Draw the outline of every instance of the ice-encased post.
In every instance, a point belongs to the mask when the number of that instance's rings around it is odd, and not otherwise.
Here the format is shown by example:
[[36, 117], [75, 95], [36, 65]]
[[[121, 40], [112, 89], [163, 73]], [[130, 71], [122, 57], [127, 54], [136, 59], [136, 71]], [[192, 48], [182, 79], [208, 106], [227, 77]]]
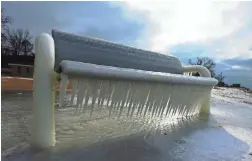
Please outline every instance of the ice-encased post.
[[206, 113], [206, 115], [210, 114], [211, 100], [211, 91], [208, 93], [207, 94], [204, 99], [204, 101], [200, 109], [199, 114], [201, 114], [205, 115]]
[[55, 145], [55, 133], [54, 110], [55, 86], [56, 81], [54, 69], [55, 57], [55, 53], [54, 40], [49, 34], [43, 33], [36, 38], [35, 49], [34, 77], [33, 86], [33, 110], [32, 135], [32, 145], [39, 148], [47, 148]]
[[[199, 73], [201, 77], [207, 77], [211, 78], [211, 74], [209, 70], [205, 67], [200, 65], [190, 65], [186, 66], [183, 66], [183, 70], [186, 74], [186, 72], [190, 72], [194, 73], [197, 72]], [[206, 115], [210, 114], [211, 100], [211, 89], [210, 91], [205, 97], [204, 95], [204, 100], [199, 112], [201, 114], [208, 114]]]

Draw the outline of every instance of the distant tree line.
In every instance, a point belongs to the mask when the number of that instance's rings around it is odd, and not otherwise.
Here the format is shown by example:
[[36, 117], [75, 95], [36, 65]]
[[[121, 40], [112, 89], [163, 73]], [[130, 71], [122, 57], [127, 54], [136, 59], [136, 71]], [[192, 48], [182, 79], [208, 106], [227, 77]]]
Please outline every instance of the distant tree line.
[[[211, 58], [207, 57], [197, 57], [197, 59], [194, 63], [190, 58], [188, 62], [191, 65], [201, 65], [205, 67], [210, 71], [211, 75], [211, 77], [212, 77], [218, 80], [219, 84], [224, 84], [224, 80], [225, 76], [223, 76], [222, 71], [220, 74], [216, 75], [216, 73], [214, 69], [216, 65], [216, 64]], [[194, 76], [199, 76], [199, 73], [195, 73]]]
[[31, 41], [32, 37], [30, 33], [27, 29], [19, 29], [21, 28], [15, 29], [11, 28], [10, 26], [13, 21], [14, 20], [10, 17], [5, 15], [5, 11], [2, 7], [1, 10], [1, 49], [2, 67], [7, 67], [9, 63], [13, 63], [28, 64], [32, 65], [34, 60], [34, 52], [33, 54], [34, 45]]

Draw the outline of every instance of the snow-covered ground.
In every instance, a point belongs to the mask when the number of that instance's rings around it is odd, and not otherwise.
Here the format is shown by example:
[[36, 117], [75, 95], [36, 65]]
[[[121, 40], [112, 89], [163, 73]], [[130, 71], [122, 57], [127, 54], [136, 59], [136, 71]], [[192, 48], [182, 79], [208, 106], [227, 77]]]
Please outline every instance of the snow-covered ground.
[[247, 160], [252, 160], [252, 105], [252, 92], [250, 91], [245, 91], [241, 89], [237, 88], [217, 88], [213, 90], [212, 95], [212, 106], [211, 113], [224, 129], [231, 135], [247, 144], [249, 148], [248, 151], [249, 156], [248, 156]]
[[[35, 151], [27, 146], [30, 136], [28, 123], [31, 116], [32, 94], [19, 92], [2, 92], [2, 159], [5, 160], [93, 160], [155, 160], [172, 160], [183, 161], [206, 160], [208, 161], [217, 160], [238, 161], [243, 160], [247, 161], [252, 160], [252, 93], [246, 92], [240, 89], [232, 88], [217, 88], [212, 90], [212, 102], [211, 115], [208, 117], [199, 117], [177, 120], [169, 124], [153, 126], [139, 134], [135, 133], [138, 129], [144, 128], [133, 121], [125, 123], [116, 121], [112, 122], [106, 119], [102, 119], [85, 123], [80, 130], [79, 122], [78, 125], [74, 116], [70, 114], [64, 109], [57, 109], [56, 114], [57, 146], [47, 151]], [[106, 136], [101, 140], [100, 135]], [[83, 139], [89, 142], [82, 143]], [[59, 148], [62, 144], [65, 148]]]
[[221, 87], [217, 87], [213, 89], [212, 94], [212, 95], [214, 106], [217, 101], [217, 100], [221, 100], [227, 103], [243, 103], [247, 104], [252, 105], [252, 90], [250, 91], [246, 91], [242, 89], [238, 88], [231, 88]]

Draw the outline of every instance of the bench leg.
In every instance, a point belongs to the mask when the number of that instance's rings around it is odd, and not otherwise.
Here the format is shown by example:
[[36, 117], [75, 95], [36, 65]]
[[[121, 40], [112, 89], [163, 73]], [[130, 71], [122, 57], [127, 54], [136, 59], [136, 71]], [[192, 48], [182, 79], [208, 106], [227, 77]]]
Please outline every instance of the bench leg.
[[36, 38], [35, 51], [35, 66], [34, 70], [33, 99], [33, 110], [32, 133], [32, 146], [39, 148], [47, 148], [55, 145], [55, 134], [54, 105], [55, 91], [56, 75], [54, 71], [55, 56], [54, 41], [52, 37], [48, 34], [42, 34]]
[[210, 92], [205, 99], [202, 105], [199, 113], [201, 114], [199, 115], [209, 115], [210, 114], [211, 100], [211, 92]]

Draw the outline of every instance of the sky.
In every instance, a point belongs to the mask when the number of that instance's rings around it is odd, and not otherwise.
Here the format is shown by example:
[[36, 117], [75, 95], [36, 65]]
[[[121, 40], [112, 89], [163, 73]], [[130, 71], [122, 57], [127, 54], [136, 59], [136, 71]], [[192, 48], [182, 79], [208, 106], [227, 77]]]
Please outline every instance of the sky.
[[100, 38], [135, 47], [150, 50], [164, 54], [179, 57], [183, 64], [187, 64], [188, 60], [206, 56], [212, 58], [216, 63], [215, 71], [218, 75], [221, 71], [225, 77], [225, 82], [229, 84], [236, 83], [241, 83], [241, 85], [252, 88], [252, 2], [231, 1], [227, 2], [207, 1], [150, 1], [101, 2], [1, 2], [1, 7], [5, 9], [5, 14], [13, 18], [12, 28], [17, 28], [28, 29], [32, 35], [34, 37], [43, 32], [51, 33], [51, 29], [56, 29], [77, 34]]

